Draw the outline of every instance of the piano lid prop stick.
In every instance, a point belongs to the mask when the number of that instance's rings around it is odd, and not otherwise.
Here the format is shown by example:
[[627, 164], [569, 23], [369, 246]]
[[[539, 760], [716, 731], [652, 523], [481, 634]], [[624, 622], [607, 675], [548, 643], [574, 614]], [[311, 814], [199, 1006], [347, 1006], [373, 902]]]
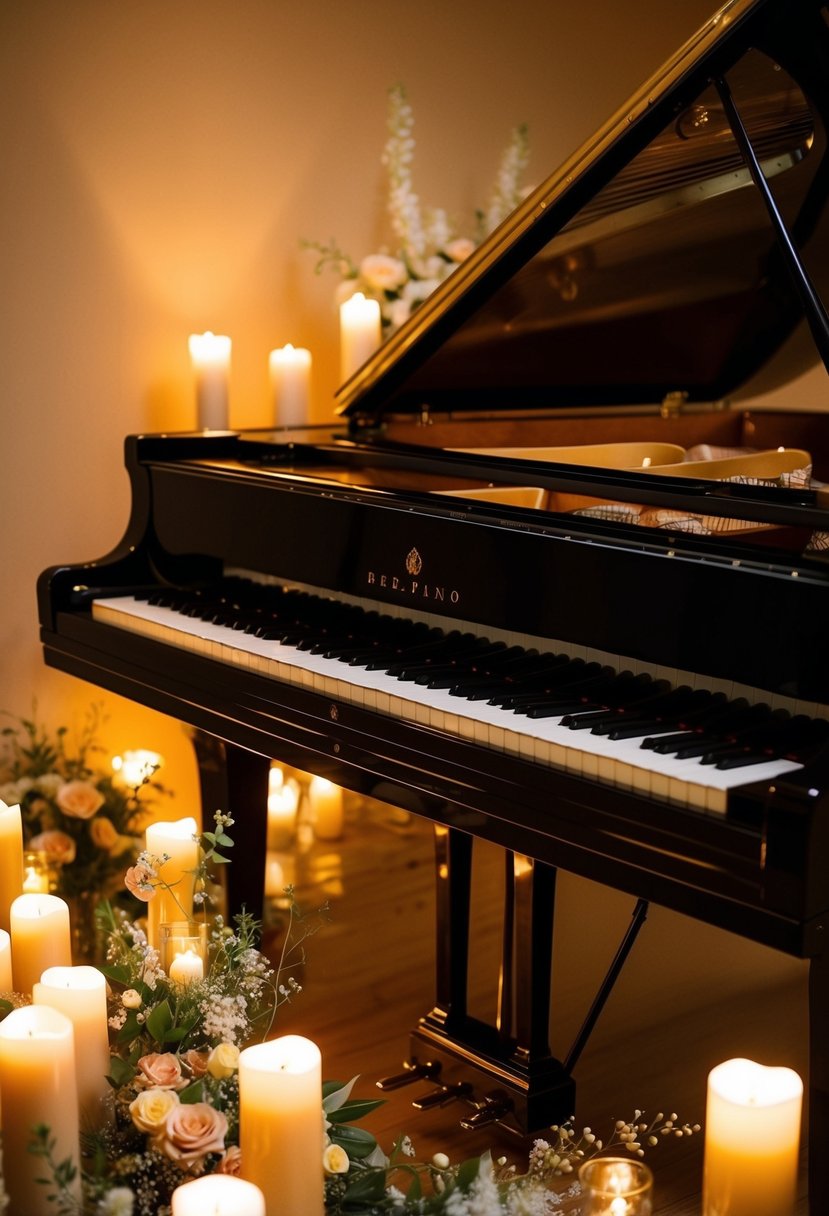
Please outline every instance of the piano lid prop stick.
[[196, 379], [197, 423], [198, 429], [227, 430], [229, 417], [228, 404], [231, 338], [208, 331], [202, 334], [194, 334], [189, 336], [189, 348]]
[[310, 352], [304, 348], [295, 348], [291, 343], [271, 351], [269, 357], [270, 378], [273, 400], [274, 424], [287, 428], [307, 426], [309, 421], [310, 405], [310, 384], [312, 360]]
[[341, 378], [344, 382], [371, 356], [381, 343], [381, 323], [380, 306], [378, 301], [365, 297], [363, 293], [357, 292], [340, 305], [340, 332]]

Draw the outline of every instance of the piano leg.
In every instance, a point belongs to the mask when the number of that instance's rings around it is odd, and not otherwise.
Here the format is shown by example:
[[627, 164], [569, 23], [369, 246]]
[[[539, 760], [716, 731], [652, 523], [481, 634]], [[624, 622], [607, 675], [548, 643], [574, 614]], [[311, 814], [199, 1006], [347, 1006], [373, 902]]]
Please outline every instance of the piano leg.
[[264, 908], [264, 873], [267, 842], [267, 805], [270, 759], [200, 731], [194, 731], [192, 741], [198, 764], [203, 824], [209, 830], [212, 825], [212, 817], [217, 809], [229, 814], [235, 821], [230, 833], [235, 841], [231, 866], [221, 867], [226, 887], [228, 921], [244, 908], [258, 919], [262, 919]]
[[829, 1210], [829, 1167], [826, 1160], [825, 1147], [829, 1138], [829, 1032], [829, 954], [825, 953], [810, 959], [809, 982], [809, 1044], [808, 1138], [809, 1142], [808, 1167], [809, 1211], [812, 1216], [824, 1216]]

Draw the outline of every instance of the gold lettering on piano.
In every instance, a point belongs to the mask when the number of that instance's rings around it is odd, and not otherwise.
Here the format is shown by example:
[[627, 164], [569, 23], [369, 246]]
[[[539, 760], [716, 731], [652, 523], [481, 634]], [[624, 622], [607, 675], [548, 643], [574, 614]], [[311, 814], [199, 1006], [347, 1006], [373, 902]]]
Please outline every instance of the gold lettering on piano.
[[[398, 592], [404, 595], [440, 603], [448, 602], [456, 606], [460, 601], [460, 592], [452, 588], [448, 589], [443, 585], [425, 583], [413, 577], [409, 580], [403, 579], [396, 575], [370, 570], [366, 576], [367, 585]], [[422, 558], [416, 549], [412, 547], [405, 560], [406, 572], [412, 575], [420, 574], [423, 565]]]

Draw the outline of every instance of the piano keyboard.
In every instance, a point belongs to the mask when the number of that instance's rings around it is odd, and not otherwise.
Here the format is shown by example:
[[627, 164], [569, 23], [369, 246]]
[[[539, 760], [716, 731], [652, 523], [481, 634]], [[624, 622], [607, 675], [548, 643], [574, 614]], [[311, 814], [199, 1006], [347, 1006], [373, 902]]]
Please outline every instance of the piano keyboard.
[[[145, 598], [119, 596], [93, 601], [94, 619], [295, 686], [603, 784], [669, 803], [719, 815], [727, 811], [729, 791], [750, 782], [769, 781], [800, 768], [829, 736], [829, 723], [735, 700], [702, 690], [674, 689], [642, 673], [611, 674], [604, 666], [556, 653], [540, 653], [467, 633], [447, 634], [427, 624], [276, 586], [256, 587], [256, 602], [237, 585], [223, 594], [171, 591]], [[719, 722], [723, 734], [712, 738], [711, 731]]]

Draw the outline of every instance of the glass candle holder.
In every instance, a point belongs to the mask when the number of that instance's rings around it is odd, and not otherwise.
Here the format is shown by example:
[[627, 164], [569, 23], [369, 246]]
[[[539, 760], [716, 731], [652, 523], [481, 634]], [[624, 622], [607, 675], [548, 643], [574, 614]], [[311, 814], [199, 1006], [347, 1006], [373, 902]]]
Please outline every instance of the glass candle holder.
[[652, 1216], [652, 1202], [653, 1176], [650, 1169], [642, 1163], [625, 1158], [599, 1157], [583, 1164], [579, 1170], [579, 1178], [585, 1202], [583, 1209], [584, 1216]]
[[208, 927], [205, 922], [177, 921], [162, 923], [159, 927], [159, 950], [161, 967], [173, 982], [182, 986], [202, 980], [207, 972], [208, 956]]
[[48, 856], [45, 851], [26, 851], [23, 858], [23, 893], [34, 894], [48, 893], [53, 889]]

